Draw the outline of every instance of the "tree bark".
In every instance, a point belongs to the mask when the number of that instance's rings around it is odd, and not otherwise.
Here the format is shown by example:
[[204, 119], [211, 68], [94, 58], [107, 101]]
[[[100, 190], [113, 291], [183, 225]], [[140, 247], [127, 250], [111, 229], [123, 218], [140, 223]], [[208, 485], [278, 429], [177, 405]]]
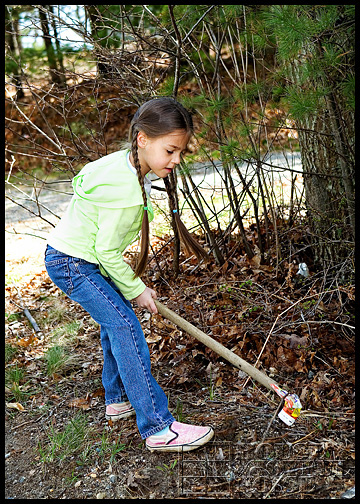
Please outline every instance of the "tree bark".
[[63, 56], [58, 36], [55, 19], [53, 15], [53, 6], [49, 4], [48, 8], [52, 18], [52, 26], [54, 34], [55, 45], [56, 47], [56, 55], [60, 70], [59, 78], [60, 80], [62, 85], [65, 86], [66, 84], [65, 70], [63, 62]]
[[354, 195], [349, 182], [346, 190], [344, 176], [334, 138], [332, 123], [327, 112], [325, 116], [319, 116], [310, 121], [303, 121], [299, 128], [299, 139], [304, 178], [307, 211], [312, 238], [312, 246], [314, 253], [314, 263], [325, 269], [338, 265], [347, 259], [349, 253], [349, 249], [352, 245], [354, 238], [352, 222], [354, 217], [349, 212]]
[[[353, 252], [355, 239], [355, 190], [354, 186], [355, 166], [354, 152], [351, 146], [351, 140], [354, 134], [354, 116], [353, 111], [347, 108], [339, 89], [336, 70], [325, 66], [326, 83], [324, 78], [320, 79], [314, 83], [325, 89], [324, 101], [304, 119], [298, 122], [299, 141], [304, 175], [305, 197], [310, 227], [312, 234], [312, 245], [315, 263], [324, 269], [336, 268], [332, 271], [336, 273], [341, 269], [341, 280], [345, 281], [354, 279], [354, 269], [350, 260], [345, 268], [339, 268], [340, 264], [344, 264]], [[313, 49], [313, 58], [317, 58], [321, 61], [323, 54], [323, 45], [326, 41], [321, 40]], [[297, 67], [295, 63], [292, 74], [294, 82], [301, 90], [301, 83], [298, 78]], [[351, 46], [347, 47], [351, 53]]]
[[[6, 5], [5, 12], [5, 40], [6, 44], [15, 64], [15, 60], [20, 61], [20, 38], [18, 32], [18, 14], [14, 16], [12, 10]], [[22, 83], [20, 65], [17, 65], [18, 71], [12, 71], [12, 78], [17, 90], [15, 97], [16, 100], [20, 99], [24, 97], [24, 93]]]
[[[57, 60], [53, 45], [52, 44], [49, 27], [49, 23], [47, 15], [45, 11], [41, 8], [39, 8], [39, 14], [42, 32], [46, 50], [49, 67], [49, 70], [51, 81], [56, 84], [60, 84], [61, 80], [57, 65]], [[44, 6], [45, 9], [48, 6]]]

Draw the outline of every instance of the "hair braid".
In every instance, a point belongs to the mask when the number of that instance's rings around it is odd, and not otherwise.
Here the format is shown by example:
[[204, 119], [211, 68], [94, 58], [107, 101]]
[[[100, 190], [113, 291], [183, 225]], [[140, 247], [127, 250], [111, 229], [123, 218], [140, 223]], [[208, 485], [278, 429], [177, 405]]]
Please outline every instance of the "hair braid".
[[186, 249], [189, 254], [194, 253], [198, 259], [198, 260], [203, 259], [208, 262], [209, 258], [207, 253], [200, 245], [197, 241], [187, 229], [181, 220], [179, 214], [178, 209], [176, 204], [176, 200], [173, 187], [168, 177], [164, 178], [164, 182], [167, 192], [169, 199], [169, 204], [171, 212], [173, 212], [174, 218], [179, 235], [182, 242]]
[[169, 206], [171, 211], [177, 210], [177, 205], [175, 196], [171, 182], [170, 178], [170, 174], [169, 176], [164, 178], [164, 184], [167, 191], [168, 196], [169, 200]]
[[132, 131], [132, 139], [131, 150], [136, 170], [139, 183], [141, 188], [144, 205], [144, 210], [142, 222], [140, 244], [140, 254], [137, 265], [135, 271], [135, 277], [139, 277], [144, 271], [146, 266], [148, 256], [149, 244], [149, 223], [147, 205], [147, 196], [144, 184], [144, 178], [141, 173], [141, 167], [138, 155], [137, 135], [137, 131], [134, 125]]

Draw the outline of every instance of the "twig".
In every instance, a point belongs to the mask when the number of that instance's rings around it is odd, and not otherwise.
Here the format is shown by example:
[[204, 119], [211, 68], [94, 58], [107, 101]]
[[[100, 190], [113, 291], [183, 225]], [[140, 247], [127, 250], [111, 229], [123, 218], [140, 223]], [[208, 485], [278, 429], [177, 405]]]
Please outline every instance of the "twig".
[[[5, 193], [5, 197], [17, 205], [25, 209], [26, 210], [30, 213], [40, 218], [45, 221], [52, 226], [54, 227], [56, 226], [41, 215], [41, 214], [33, 212], [33, 211], [16, 201], [6, 194]], [[43, 205], [39, 203], [44, 209], [48, 211], [52, 214], [59, 219], [61, 218], [58, 216], [53, 212], [49, 209]], [[29, 198], [29, 200], [35, 202], [32, 198]]]
[[[306, 320], [303, 314], [302, 310], [300, 310], [300, 314], [302, 319], [305, 324], [307, 324], [308, 330], [310, 337], [312, 338], [311, 333], [310, 327], [308, 322]], [[311, 341], [313, 340], [311, 338]]]
[[282, 398], [276, 410], [267, 427], [264, 433], [261, 441], [255, 450], [255, 454], [257, 453], [261, 446], [263, 444], [267, 434], [272, 424], [280, 410], [283, 408], [285, 401], [286, 396], [287, 398], [288, 393], [285, 393], [287, 394], [283, 397]]
[[[337, 289], [333, 289], [325, 292], [316, 293], [311, 295], [300, 298], [299, 300], [292, 304], [277, 316], [275, 321], [272, 326], [266, 339], [257, 359], [254, 365], [254, 367], [256, 367], [266, 346], [275, 327], [280, 317], [286, 313], [291, 309], [301, 302], [307, 299], [312, 298], [316, 296], [320, 296], [321, 294], [333, 292], [337, 291]], [[245, 387], [249, 379], [249, 377], [243, 386]]]
[[[354, 416], [351, 418], [346, 418], [342, 416], [336, 416], [338, 415], [342, 415], [339, 413], [340, 414], [334, 413], [310, 413], [309, 410], [302, 412], [301, 411], [301, 415], [304, 417], [304, 416], [309, 417], [316, 417], [325, 418], [323, 417], [332, 418], [337, 420], [355, 422], [355, 414], [353, 413], [348, 413]], [[343, 413], [343, 414], [347, 414], [345, 413], [347, 412]]]
[[216, 5], [210, 5], [209, 9], [205, 12], [193, 26], [185, 36], [183, 40], [183, 44], [186, 40], [194, 30], [200, 23], [205, 17], [215, 6]]
[[310, 436], [315, 432], [318, 430], [316, 429], [313, 430], [309, 433], [301, 438], [291, 443], [291, 445], [294, 445], [302, 441]]
[[283, 472], [282, 472], [279, 477], [273, 485], [269, 491], [266, 495], [265, 497], [264, 495], [264, 499], [267, 499], [268, 497], [279, 482], [281, 480], [285, 473]]
[[16, 430], [24, 426], [32, 423], [36, 423], [42, 419], [46, 414], [48, 412], [45, 412], [39, 417], [35, 419], [30, 420], [17, 425], [16, 425], [10, 429], [10, 432], [14, 430]]
[[353, 415], [355, 419], [355, 412], [351, 411], [350, 412], [344, 411], [337, 413], [339, 412], [330, 412], [332, 411], [325, 412], [327, 411], [321, 412], [309, 409], [307, 410], [302, 411], [302, 414], [304, 414], [312, 416], [332, 416]]
[[351, 329], [355, 329], [355, 326], [353, 326], [348, 324], [335, 321], [328, 320], [314, 321], [309, 320], [305, 322], [307, 323], [305, 324], [330, 324], [339, 325], [350, 328]]
[[13, 228], [13, 231], [9, 231], [8, 229], [5, 229], [5, 232], [10, 234], [21, 235], [26, 235], [41, 239], [46, 240], [47, 240], [47, 237], [43, 237], [39, 235], [33, 234], [34, 233], [17, 232], [15, 228]]
[[[16, 102], [10, 94], [9, 98], [17, 110], [25, 120], [25, 123], [30, 125], [42, 135], [58, 149], [62, 153], [57, 155], [60, 155], [66, 157], [66, 153], [60, 142], [57, 143], [35, 124], [31, 121], [29, 117], [21, 110], [19, 106]], [[51, 153], [51, 154], [56, 155], [56, 153], [55, 153], [49, 149]]]
[[26, 307], [18, 289], [13, 280], [12, 281], [12, 282], [17, 292], [18, 296], [20, 300], [20, 307], [22, 310], [24, 314], [28, 319], [36, 332], [41, 332], [41, 330], [27, 308]]
[[[49, 411], [45, 411], [44, 413], [37, 418], [35, 419], [30, 420], [14, 426], [10, 429], [10, 432], [31, 423], [36, 423], [40, 421], [48, 412]], [[65, 399], [56, 405], [54, 407], [47, 416], [46, 420], [47, 419], [50, 418], [54, 413], [56, 409], [63, 405], [66, 401], [66, 399]]]

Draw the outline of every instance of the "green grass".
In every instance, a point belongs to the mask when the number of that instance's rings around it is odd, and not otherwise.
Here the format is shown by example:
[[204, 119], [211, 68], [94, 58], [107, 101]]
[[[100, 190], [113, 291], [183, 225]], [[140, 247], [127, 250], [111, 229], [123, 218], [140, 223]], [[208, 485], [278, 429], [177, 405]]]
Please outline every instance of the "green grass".
[[68, 311], [68, 307], [63, 299], [56, 297], [51, 302], [47, 303], [47, 322], [55, 324], [62, 322], [69, 319]]
[[184, 422], [186, 418], [186, 417], [183, 413], [183, 404], [181, 400], [182, 399], [177, 398], [177, 400], [175, 412], [175, 416], [178, 422]]
[[14, 347], [10, 344], [5, 344], [5, 364], [8, 364], [15, 356], [18, 352], [18, 349]]
[[52, 425], [50, 424], [47, 434], [48, 439], [46, 443], [38, 442], [37, 450], [43, 463], [47, 463], [57, 461], [63, 461], [72, 456], [77, 455], [82, 452], [88, 453], [91, 442], [90, 438], [93, 433], [93, 429], [89, 425], [89, 421], [88, 416], [82, 412], [77, 412], [62, 429], [57, 429]]
[[170, 475], [174, 474], [174, 470], [176, 465], [178, 461], [178, 459], [174, 459], [169, 465], [164, 463], [160, 466], [156, 466], [156, 468], [160, 470], [166, 474], [166, 475]]
[[78, 356], [71, 354], [69, 349], [62, 345], [54, 345], [47, 350], [44, 356], [46, 365], [46, 371], [47, 375], [51, 376], [55, 373], [60, 374], [66, 373], [74, 367], [78, 361]]
[[7, 401], [11, 402], [14, 401], [22, 403], [33, 393], [33, 390], [30, 391], [28, 387], [29, 381], [25, 381], [25, 370], [23, 367], [19, 367], [17, 363], [15, 365], [11, 365], [5, 369], [5, 385], [7, 394]]
[[94, 427], [89, 424], [89, 415], [79, 410], [64, 426], [57, 428], [50, 424], [47, 431], [47, 440], [44, 442], [39, 442], [36, 449], [40, 457], [42, 463], [62, 462], [71, 458], [75, 458], [77, 466], [86, 466], [94, 463], [94, 460], [99, 459], [102, 464], [107, 459], [111, 464], [115, 459], [117, 454], [125, 449], [126, 445], [120, 441], [120, 436], [116, 433], [116, 439], [112, 439], [112, 431], [108, 431], [104, 428], [100, 438]]
[[58, 344], [68, 344], [74, 342], [78, 336], [79, 332], [83, 327], [83, 322], [75, 320], [55, 328], [51, 336], [51, 342]]
[[101, 438], [101, 443], [100, 441], [99, 446], [96, 450], [102, 462], [109, 456], [110, 456], [109, 462], [112, 463], [115, 459], [117, 454], [125, 449], [126, 445], [120, 442], [120, 436], [115, 440], [111, 440], [110, 437], [109, 432], [104, 428]]

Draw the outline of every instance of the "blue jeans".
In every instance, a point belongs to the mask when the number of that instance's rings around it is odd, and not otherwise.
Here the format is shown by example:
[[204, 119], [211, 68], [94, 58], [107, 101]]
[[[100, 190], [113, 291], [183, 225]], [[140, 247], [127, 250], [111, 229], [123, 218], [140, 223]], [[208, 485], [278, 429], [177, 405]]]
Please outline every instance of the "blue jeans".
[[101, 327], [100, 334], [104, 360], [102, 376], [102, 380], [105, 391], [105, 405], [129, 400], [136, 413], [136, 420], [140, 434], [143, 439], [161, 430], [176, 420], [169, 412], [167, 398], [164, 392], [151, 374], [150, 353], [140, 324], [129, 301], [125, 299], [112, 280], [102, 275], [97, 264], [91, 263], [84, 260], [66, 255], [48, 245], [45, 254], [45, 264], [49, 277], [69, 298], [79, 303]]

